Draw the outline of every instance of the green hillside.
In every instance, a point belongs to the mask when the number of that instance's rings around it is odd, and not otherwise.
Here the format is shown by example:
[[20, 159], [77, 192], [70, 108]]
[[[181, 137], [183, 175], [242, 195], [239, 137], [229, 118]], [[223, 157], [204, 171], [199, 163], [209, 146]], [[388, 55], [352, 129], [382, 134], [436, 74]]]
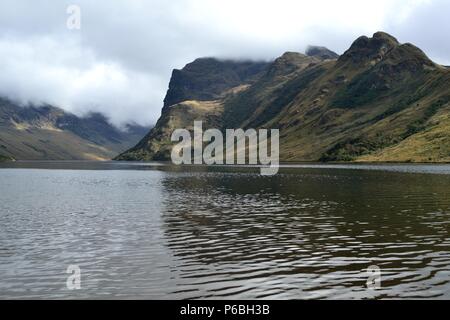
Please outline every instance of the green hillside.
[[[198, 91], [191, 96], [197, 105], [213, 104], [221, 108], [220, 112], [205, 108], [191, 108], [185, 113], [186, 104], [179, 101], [174, 105], [164, 107], [162, 115], [154, 129], [135, 147], [116, 158], [120, 160], [168, 160], [171, 145], [169, 140], [172, 129], [192, 125], [193, 120], [205, 120], [208, 126], [224, 128], [280, 128], [280, 155], [282, 161], [359, 161], [408, 162], [450, 162], [450, 128], [449, 124], [450, 98], [450, 70], [433, 62], [418, 48], [411, 44], [401, 44], [392, 36], [379, 31], [370, 38], [365, 36], [358, 38], [344, 54], [339, 56], [322, 47], [311, 48], [304, 54], [289, 52], [276, 59], [249, 81], [243, 81], [238, 85], [227, 81], [222, 93], [214, 95], [214, 99], [204, 98]], [[198, 67], [196, 71], [196, 82], [211, 78], [211, 69]], [[230, 67], [230, 61], [224, 62], [216, 60], [214, 75], [223, 63], [225, 69]], [[156, 146], [164, 144], [165, 153], [158, 153]], [[208, 92], [208, 85], [197, 90]], [[177, 85], [171, 81], [170, 92]], [[216, 81], [211, 86], [220, 87]], [[211, 111], [215, 115], [211, 122]]]

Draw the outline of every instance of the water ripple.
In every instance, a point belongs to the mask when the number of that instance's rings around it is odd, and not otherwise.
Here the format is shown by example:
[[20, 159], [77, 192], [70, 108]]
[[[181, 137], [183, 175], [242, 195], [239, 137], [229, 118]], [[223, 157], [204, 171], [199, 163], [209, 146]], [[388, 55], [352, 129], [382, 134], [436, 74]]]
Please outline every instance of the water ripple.
[[[143, 165], [137, 170], [35, 170], [1, 169], [0, 178], [5, 187], [0, 195], [0, 298], [86, 298], [223, 299], [299, 299], [450, 298], [450, 196], [450, 175], [426, 174], [397, 167], [383, 171], [301, 167], [282, 169], [278, 176], [262, 177], [250, 169], [177, 170], [160, 167], [145, 170]], [[82, 272], [82, 289], [75, 292], [66, 289], [66, 267], [71, 264], [80, 265]], [[381, 269], [381, 289], [367, 290], [367, 268], [373, 264]]]

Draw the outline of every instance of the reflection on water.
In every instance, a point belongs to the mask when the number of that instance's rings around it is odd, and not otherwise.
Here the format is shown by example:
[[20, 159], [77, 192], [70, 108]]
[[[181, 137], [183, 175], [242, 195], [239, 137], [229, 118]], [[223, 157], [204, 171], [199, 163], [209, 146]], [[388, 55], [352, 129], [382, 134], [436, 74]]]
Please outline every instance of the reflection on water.
[[[450, 298], [450, 183], [449, 166], [396, 166], [383, 166], [350, 168], [313, 166], [284, 168], [275, 177], [262, 177], [256, 168], [185, 168], [156, 165], [118, 164], [39, 164], [20, 164], [12, 165], [39, 169], [0, 169], [0, 298], [226, 298], [247, 299], [260, 298], [283, 299], [324, 298]], [[82, 273], [82, 290], [70, 291], [66, 288], [66, 268], [71, 264], [80, 265]], [[381, 290], [366, 289], [367, 270], [373, 264], [382, 269]], [[57, 170], [44, 170], [48, 166], [61, 168]], [[62, 170], [63, 166], [77, 170]]]

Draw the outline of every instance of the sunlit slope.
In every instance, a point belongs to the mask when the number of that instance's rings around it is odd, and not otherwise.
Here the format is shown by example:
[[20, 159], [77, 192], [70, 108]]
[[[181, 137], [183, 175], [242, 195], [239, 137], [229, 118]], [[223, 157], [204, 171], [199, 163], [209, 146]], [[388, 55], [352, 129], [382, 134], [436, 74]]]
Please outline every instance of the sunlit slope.
[[174, 130], [180, 128], [186, 129], [192, 131], [195, 120], [203, 120], [203, 129], [206, 130], [210, 128], [217, 128], [221, 126], [221, 119], [223, 111], [223, 107], [221, 101], [196, 101], [192, 100], [176, 104], [168, 108], [163, 114], [149, 134], [142, 139], [135, 147], [116, 157], [116, 160], [165, 160], [170, 159], [170, 155], [173, 144], [171, 141], [171, 135]]

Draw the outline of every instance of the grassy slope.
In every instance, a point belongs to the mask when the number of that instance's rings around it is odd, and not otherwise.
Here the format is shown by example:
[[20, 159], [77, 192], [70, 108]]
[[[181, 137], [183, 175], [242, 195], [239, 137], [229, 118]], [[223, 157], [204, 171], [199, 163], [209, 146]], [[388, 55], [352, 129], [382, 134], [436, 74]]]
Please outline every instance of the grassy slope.
[[[313, 81], [289, 103], [285, 105], [276, 117], [263, 126], [270, 127], [279, 127], [281, 134], [281, 158], [285, 161], [316, 161], [320, 159], [332, 161], [373, 160], [388, 161], [447, 161], [450, 150], [447, 145], [441, 145], [441, 140], [432, 135], [426, 135], [426, 148], [442, 148], [439, 153], [425, 156], [427, 149], [414, 151], [423, 155], [419, 158], [412, 153], [412, 149], [403, 148], [403, 154], [391, 152], [392, 148], [411, 136], [410, 141], [420, 136], [421, 132], [428, 129], [436, 113], [448, 113], [447, 105], [450, 92], [449, 72], [431, 62], [412, 46], [404, 45], [397, 47], [385, 56], [381, 63], [369, 61], [369, 66], [346, 61], [328, 62], [322, 65], [327, 71], [324, 75]], [[448, 139], [450, 132], [444, 124], [439, 131], [444, 139]], [[378, 153], [378, 158], [370, 158], [366, 155]], [[425, 148], [424, 142], [419, 148]]]
[[395, 145], [387, 147], [372, 154], [359, 157], [356, 160], [360, 162], [444, 162], [450, 162], [450, 109], [445, 109], [435, 116], [431, 118], [426, 128], [422, 131], [412, 135]]
[[114, 156], [115, 151], [92, 143], [88, 141], [84, 140], [70, 132], [41, 129], [36, 128], [24, 130], [19, 130], [7, 128], [0, 128], [0, 147], [3, 154], [19, 159], [26, 160], [107, 160]]
[[0, 156], [0, 162], [12, 161], [14, 160], [13, 158], [1, 155]]
[[287, 85], [294, 78], [300, 74], [311, 65], [318, 64], [321, 60], [314, 57], [309, 57], [299, 53], [287, 52], [273, 62], [273, 63], [264, 75], [251, 86], [237, 94], [229, 96], [224, 99], [224, 115], [223, 119], [224, 127], [230, 128], [239, 127], [254, 127], [259, 125], [266, 121], [278, 113], [284, 102], [294, 97], [299, 90], [298, 85]]
[[193, 130], [193, 125], [195, 120], [203, 120], [203, 130], [210, 128], [220, 128], [223, 109], [221, 101], [196, 101], [192, 100], [180, 103], [170, 107], [161, 117], [158, 122], [148, 135], [141, 140], [138, 145], [115, 158], [115, 160], [166, 160], [170, 158], [171, 148], [173, 144], [170, 140], [170, 136], [175, 129], [182, 128], [189, 130]]

